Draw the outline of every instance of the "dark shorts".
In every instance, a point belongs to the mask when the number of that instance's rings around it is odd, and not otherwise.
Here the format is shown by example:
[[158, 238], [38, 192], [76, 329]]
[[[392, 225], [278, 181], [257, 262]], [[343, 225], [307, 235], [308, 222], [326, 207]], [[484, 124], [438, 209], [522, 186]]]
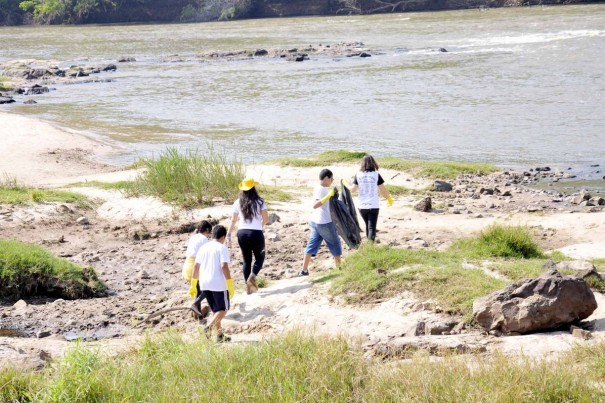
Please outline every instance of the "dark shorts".
[[211, 310], [215, 313], [221, 311], [225, 311], [229, 310], [230, 306], [229, 296], [228, 295], [228, 291], [210, 291], [204, 290], [202, 292]]

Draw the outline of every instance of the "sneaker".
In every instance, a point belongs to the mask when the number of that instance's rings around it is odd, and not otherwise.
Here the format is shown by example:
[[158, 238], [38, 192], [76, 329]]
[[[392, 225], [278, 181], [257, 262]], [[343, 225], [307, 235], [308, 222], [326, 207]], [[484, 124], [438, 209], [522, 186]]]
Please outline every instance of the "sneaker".
[[208, 326], [206, 326], [203, 328], [203, 332], [206, 338], [209, 340], [211, 339], [212, 331], [212, 329]]
[[246, 282], [248, 294], [250, 294], [258, 291], [258, 287], [256, 283], [256, 276], [255, 274], [251, 274], [249, 277], [247, 282]]
[[309, 274], [309, 272], [307, 271], [302, 270], [298, 275], [300, 277], [304, 276], [308, 276]]
[[223, 333], [217, 335], [216, 340], [217, 343], [222, 343], [229, 342], [231, 341], [231, 337], [228, 336]]

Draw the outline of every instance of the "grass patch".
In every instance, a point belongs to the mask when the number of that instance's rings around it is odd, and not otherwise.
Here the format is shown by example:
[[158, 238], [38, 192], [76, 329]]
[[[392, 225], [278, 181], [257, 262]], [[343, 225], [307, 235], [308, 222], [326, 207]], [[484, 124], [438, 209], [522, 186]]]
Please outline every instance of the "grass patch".
[[506, 282], [490, 277], [480, 269], [470, 269], [462, 267], [465, 259], [459, 255], [434, 251], [401, 249], [371, 244], [366, 244], [355, 253], [344, 260], [340, 274], [333, 279], [330, 291], [333, 295], [343, 294], [347, 302], [370, 302], [378, 299], [391, 297], [405, 291], [410, 291], [419, 297], [435, 301], [445, 312], [464, 315], [469, 317], [472, 312], [472, 304], [475, 299], [504, 287]]
[[211, 147], [203, 153], [198, 150], [190, 150], [182, 153], [171, 147], [162, 152], [156, 159], [142, 159], [144, 170], [135, 180], [128, 192], [132, 195], [150, 195], [158, 197], [164, 201], [185, 207], [210, 206], [218, 199], [225, 200], [234, 200], [238, 194], [238, 185], [245, 175], [244, 166], [240, 161], [229, 161], [224, 153], [220, 152]]
[[1, 76], [0, 77], [0, 91], [12, 91], [13, 89], [13, 87], [11, 83], [12, 81], [9, 77]]
[[388, 192], [393, 196], [415, 195], [420, 194], [425, 194], [432, 189], [414, 189], [408, 188], [404, 186], [388, 184], [385, 183], [385, 186]]
[[289, 192], [284, 190], [280, 187], [267, 185], [262, 185], [262, 184], [258, 186], [258, 191], [261, 196], [265, 201], [270, 202], [287, 202], [293, 200], [293, 195]]
[[[343, 295], [347, 302], [372, 302], [379, 299], [392, 297], [404, 291], [412, 291], [417, 297], [432, 300], [445, 312], [463, 315], [468, 322], [472, 316], [472, 304], [475, 299], [503, 288], [508, 284], [523, 278], [536, 278], [544, 272], [542, 267], [546, 260], [525, 228], [513, 227], [490, 227], [478, 237], [462, 240], [453, 245], [448, 251], [410, 250], [372, 244], [365, 244], [356, 252], [345, 259], [341, 270], [331, 272], [332, 282], [330, 292], [334, 295]], [[503, 280], [490, 275], [482, 269], [487, 258], [489, 262], [489, 269], [505, 276], [508, 280]]]
[[[600, 385], [605, 373], [605, 344], [597, 344], [584, 351], [570, 353], [549, 361], [517, 360], [501, 355], [492, 357], [470, 356], [447, 356], [439, 360], [418, 354], [409, 360], [384, 363], [377, 359], [365, 359], [360, 347], [351, 348], [345, 338], [311, 337], [295, 331], [258, 344], [236, 345], [220, 348], [201, 337], [195, 342], [185, 342], [176, 331], [146, 339], [138, 350], [112, 357], [77, 347], [55, 366], [49, 367], [41, 373], [23, 373], [5, 369], [0, 370], [0, 401], [73, 402], [206, 401], [240, 402], [245, 401], [272, 402], [319, 401], [342, 402], [406, 401], [499, 402], [530, 401], [602, 401], [605, 395]], [[580, 360], [576, 359], [578, 354], [585, 356]]]
[[134, 187], [134, 181], [123, 181], [111, 182], [89, 181], [84, 182], [79, 182], [68, 185], [67, 187], [92, 187], [105, 190], [113, 190], [128, 191]]
[[[422, 177], [434, 179], [453, 179], [462, 174], [486, 174], [498, 171], [498, 168], [491, 164], [481, 163], [448, 162], [438, 161], [405, 160], [394, 157], [377, 158], [378, 165], [383, 168], [406, 172], [418, 177]], [[267, 161], [268, 164], [276, 164], [281, 166], [304, 167], [317, 167], [340, 163], [352, 163], [361, 164], [362, 159], [367, 153], [363, 152], [339, 150], [323, 152], [317, 156], [306, 158], [283, 158]]]
[[462, 174], [486, 174], [498, 171], [498, 168], [491, 164], [435, 161], [405, 160], [393, 157], [386, 157], [378, 160], [380, 167], [400, 171], [407, 172], [417, 177], [422, 177], [434, 179], [453, 179]]
[[0, 204], [22, 205], [27, 204], [32, 202], [37, 203], [49, 202], [70, 203], [83, 203], [88, 200], [85, 196], [77, 193], [66, 191], [50, 189], [33, 188], [20, 185], [15, 179], [5, 178], [0, 184]]
[[93, 297], [103, 295], [107, 287], [98, 278], [96, 273], [92, 267], [84, 267], [56, 257], [45, 249], [34, 244], [25, 243], [13, 240], [0, 240], [0, 297], [19, 299], [37, 295], [43, 295], [53, 297], [69, 299]]
[[538, 245], [534, 240], [528, 228], [516, 226], [507, 226], [493, 225], [482, 231], [479, 237], [460, 240], [453, 245], [452, 249], [472, 258], [500, 257], [507, 258], [520, 258], [524, 259], [537, 258], [543, 258], [544, 254]]
[[342, 163], [353, 162], [360, 163], [363, 158], [367, 153], [365, 152], [361, 152], [341, 150], [335, 150], [333, 151], [327, 151], [322, 153], [317, 156], [306, 158], [283, 158], [271, 160], [266, 162], [268, 164], [276, 164], [281, 166], [304, 167], [316, 167], [325, 166], [337, 163]]

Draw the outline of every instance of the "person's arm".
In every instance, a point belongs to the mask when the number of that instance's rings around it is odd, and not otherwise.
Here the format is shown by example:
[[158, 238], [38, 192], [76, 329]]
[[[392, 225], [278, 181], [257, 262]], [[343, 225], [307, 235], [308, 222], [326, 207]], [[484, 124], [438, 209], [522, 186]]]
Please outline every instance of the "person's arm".
[[263, 230], [265, 226], [269, 224], [269, 217], [268, 212], [265, 208], [264, 210], [261, 210], [261, 214], [262, 220]]
[[223, 262], [221, 267], [226, 280], [230, 280], [231, 278], [230, 272], [229, 265], [227, 262]]
[[380, 192], [383, 197], [388, 198], [390, 195], [384, 184], [382, 184], [378, 186]]
[[192, 279], [198, 279], [199, 277], [199, 272], [200, 264], [196, 262], [192, 273]]
[[350, 188], [350, 191], [353, 193], [357, 191], [358, 190], [358, 186], [357, 184], [353, 184]]
[[387, 206], [392, 206], [393, 202], [392, 197], [384, 185], [385, 184], [379, 184], [378, 187], [380, 192], [387, 201]]
[[233, 231], [235, 227], [236, 223], [238, 219], [238, 215], [237, 213], [233, 213], [232, 219], [227, 233], [227, 241], [230, 242], [231, 240], [231, 234]]
[[317, 193], [315, 194], [316, 198], [316, 202], [313, 206], [314, 210], [320, 207], [327, 202], [330, 198], [334, 196], [335, 192], [335, 188], [332, 188], [323, 198], [319, 199], [317, 198], [321, 196], [321, 194]]

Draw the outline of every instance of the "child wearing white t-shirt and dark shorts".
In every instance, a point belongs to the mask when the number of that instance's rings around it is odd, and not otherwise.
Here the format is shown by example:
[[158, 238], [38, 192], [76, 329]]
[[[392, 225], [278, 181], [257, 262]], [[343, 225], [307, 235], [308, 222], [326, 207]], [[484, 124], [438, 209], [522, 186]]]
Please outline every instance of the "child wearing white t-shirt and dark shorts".
[[234, 288], [229, 269], [230, 257], [229, 251], [225, 243], [227, 231], [225, 227], [221, 225], [216, 225], [212, 231], [212, 241], [208, 242], [202, 246], [198, 252], [193, 272], [189, 294], [193, 297], [197, 292], [198, 280], [200, 292], [195, 302], [198, 303], [205, 298], [214, 315], [212, 319], [204, 330], [208, 336], [214, 330], [217, 342], [225, 342], [230, 341], [230, 338], [224, 334], [221, 325], [221, 321], [225, 316], [230, 307], [230, 302], [234, 294]]

